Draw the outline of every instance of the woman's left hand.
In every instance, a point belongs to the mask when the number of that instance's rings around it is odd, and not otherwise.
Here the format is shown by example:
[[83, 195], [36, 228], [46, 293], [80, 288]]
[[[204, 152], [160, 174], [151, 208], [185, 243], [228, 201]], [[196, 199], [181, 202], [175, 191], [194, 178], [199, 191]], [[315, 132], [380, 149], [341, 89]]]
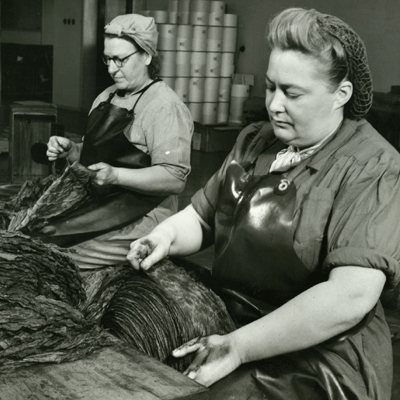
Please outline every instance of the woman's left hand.
[[88, 169], [97, 173], [93, 177], [92, 183], [99, 186], [111, 185], [115, 185], [117, 182], [118, 175], [115, 167], [112, 167], [111, 165], [101, 162], [100, 163], [94, 164], [89, 166]]
[[190, 353], [196, 352], [195, 358], [183, 374], [203, 385], [209, 386], [221, 379], [233, 371], [241, 365], [241, 361], [238, 353], [229, 335], [214, 335], [201, 338], [196, 338], [184, 344], [172, 352], [174, 357], [182, 357]]

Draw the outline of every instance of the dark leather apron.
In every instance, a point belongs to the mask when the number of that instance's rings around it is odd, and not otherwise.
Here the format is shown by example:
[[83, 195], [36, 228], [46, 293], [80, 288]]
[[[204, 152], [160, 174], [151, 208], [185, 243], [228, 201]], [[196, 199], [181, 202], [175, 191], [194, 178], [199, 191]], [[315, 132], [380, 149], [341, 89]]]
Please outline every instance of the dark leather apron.
[[[308, 270], [297, 256], [293, 247], [293, 237], [292, 226], [296, 195], [295, 184], [283, 175], [268, 174], [263, 176], [255, 176], [245, 172], [240, 165], [233, 163], [227, 169], [225, 180], [220, 189], [215, 221], [215, 261], [213, 267], [214, 288], [224, 300], [229, 311], [238, 324], [242, 326], [264, 316], [323, 279]], [[351, 397], [351, 392], [343, 391], [330, 366], [317, 350], [312, 348], [305, 351], [282, 356], [260, 362], [242, 366], [236, 371], [213, 386], [210, 395], [210, 399], [226, 398], [239, 399], [245, 398], [260, 399], [333, 399], [344, 400]], [[374, 316], [375, 308], [354, 328], [330, 340], [327, 345], [341, 342], [367, 325]]]
[[[237, 163], [232, 163], [227, 169], [225, 181], [220, 191], [215, 221], [215, 229], [216, 233], [215, 246], [216, 255], [213, 267], [213, 276], [223, 289], [223, 296], [230, 308], [238, 307], [239, 303], [247, 303], [240, 313], [238, 309], [231, 310], [240, 323], [246, 323], [265, 314], [261, 309], [256, 311], [264, 302], [267, 309], [278, 307], [307, 288], [310, 277], [310, 273], [297, 256], [293, 248], [292, 233], [292, 223], [296, 194], [296, 189], [293, 183], [279, 175], [256, 176], [246, 173]], [[249, 299], [253, 299], [254, 307], [250, 306]]]
[[[63, 247], [72, 246], [118, 228], [128, 225], [148, 213], [163, 201], [167, 196], [146, 195], [115, 186], [103, 188], [93, 186], [95, 195], [91, 204], [81, 208], [66, 217], [51, 223], [51, 234], [40, 238], [46, 242], [51, 242]], [[104, 162], [115, 167], [130, 168], [134, 169], [147, 167], [151, 166], [151, 157], [130, 143], [124, 133], [124, 129], [133, 121], [135, 108], [142, 95], [154, 84], [162, 80], [157, 79], [141, 90], [138, 98], [131, 110], [115, 106], [110, 102], [117, 92], [111, 93], [108, 99], [97, 106], [89, 115], [87, 130], [83, 144], [80, 161], [81, 165], [88, 166], [100, 162]]]
[[150, 167], [151, 163], [150, 155], [146, 154], [130, 143], [124, 133], [124, 129], [134, 120], [134, 111], [138, 102], [143, 94], [154, 84], [161, 81], [161, 79], [157, 79], [138, 92], [139, 96], [132, 109], [130, 110], [113, 105], [111, 101], [116, 94], [116, 92], [111, 93], [108, 99], [97, 106], [90, 114], [88, 120], [87, 131], [85, 135], [80, 160], [81, 165], [88, 166], [100, 162], [104, 162], [115, 167], [130, 168]]

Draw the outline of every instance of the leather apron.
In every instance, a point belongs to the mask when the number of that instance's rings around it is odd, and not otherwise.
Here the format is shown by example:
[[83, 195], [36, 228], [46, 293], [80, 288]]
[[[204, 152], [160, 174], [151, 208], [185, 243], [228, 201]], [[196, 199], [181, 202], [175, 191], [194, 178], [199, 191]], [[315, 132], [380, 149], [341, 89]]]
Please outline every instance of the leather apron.
[[[224, 300], [230, 313], [240, 327], [262, 317], [323, 279], [308, 269], [297, 256], [293, 247], [293, 219], [296, 196], [295, 184], [284, 175], [272, 174], [257, 176], [248, 173], [238, 164], [234, 162], [227, 168], [225, 180], [220, 189], [215, 219], [215, 260], [212, 271], [214, 280], [213, 288]], [[293, 399], [334, 399], [343, 400], [351, 398], [352, 391], [342, 390], [341, 383], [337, 381], [334, 370], [314, 347], [303, 351], [244, 365], [211, 387], [210, 399], [228, 398], [235, 399], [247, 398], [276, 400]], [[375, 313], [375, 308], [360, 323], [350, 330], [330, 340], [326, 345], [340, 343], [367, 325], [372, 319]]]
[[[129, 225], [148, 213], [162, 202], [167, 196], [146, 195], [115, 186], [103, 188], [93, 186], [94, 197], [92, 203], [80, 208], [64, 218], [51, 223], [52, 232], [50, 236], [45, 236], [40, 239], [46, 242], [51, 242], [63, 247], [69, 247], [116, 229]], [[138, 92], [139, 96], [132, 109], [130, 110], [113, 105], [111, 101], [117, 92], [111, 93], [108, 99], [97, 106], [89, 115], [87, 129], [84, 139], [80, 160], [81, 165], [88, 166], [100, 162], [104, 162], [115, 167], [130, 168], [134, 169], [147, 167], [151, 166], [151, 157], [134, 146], [125, 136], [124, 129], [133, 121], [135, 108], [142, 95], [154, 84], [162, 80], [157, 79]]]
[[292, 224], [296, 195], [296, 188], [289, 180], [278, 175], [255, 176], [244, 171], [240, 165], [233, 163], [227, 169], [225, 181], [220, 190], [215, 221], [215, 261], [212, 269], [214, 278], [223, 292], [221, 294], [227, 302], [228, 308], [238, 307], [240, 302], [247, 307], [230, 310], [240, 324], [247, 323], [266, 314], [270, 310], [283, 304], [309, 287], [310, 272], [297, 256], [293, 248], [292, 233]]

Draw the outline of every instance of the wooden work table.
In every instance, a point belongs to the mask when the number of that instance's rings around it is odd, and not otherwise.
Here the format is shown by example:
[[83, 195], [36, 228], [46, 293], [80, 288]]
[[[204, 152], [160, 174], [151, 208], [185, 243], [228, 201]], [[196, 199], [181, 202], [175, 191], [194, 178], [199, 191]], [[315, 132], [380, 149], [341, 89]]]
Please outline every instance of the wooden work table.
[[158, 361], [124, 345], [110, 347], [104, 348], [83, 359], [72, 362], [60, 364], [43, 364], [19, 369], [9, 374], [0, 376], [0, 400], [7, 400], [132, 400], [208, 400], [208, 389]]

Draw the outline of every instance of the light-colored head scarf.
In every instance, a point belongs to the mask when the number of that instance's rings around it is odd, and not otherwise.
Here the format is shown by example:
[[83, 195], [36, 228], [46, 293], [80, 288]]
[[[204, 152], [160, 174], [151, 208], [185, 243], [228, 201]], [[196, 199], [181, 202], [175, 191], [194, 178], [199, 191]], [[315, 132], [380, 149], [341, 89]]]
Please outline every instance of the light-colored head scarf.
[[119, 37], [127, 36], [134, 40], [138, 45], [150, 55], [155, 56], [157, 47], [158, 34], [154, 20], [152, 17], [147, 17], [137, 14], [127, 14], [118, 16], [105, 26], [105, 33], [115, 35]]

